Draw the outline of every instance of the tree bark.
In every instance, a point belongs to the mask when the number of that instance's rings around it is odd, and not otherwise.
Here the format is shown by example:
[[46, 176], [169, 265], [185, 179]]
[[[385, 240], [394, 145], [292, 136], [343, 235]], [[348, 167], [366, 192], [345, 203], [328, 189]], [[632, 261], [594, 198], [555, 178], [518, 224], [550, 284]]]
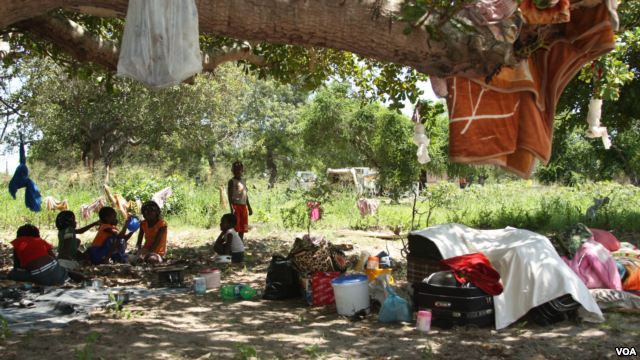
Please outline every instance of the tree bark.
[[[16, 27], [22, 31], [30, 33], [55, 44], [78, 61], [85, 62], [91, 62], [113, 72], [117, 71], [117, 67], [119, 56], [119, 49], [117, 44], [86, 32], [84, 28], [72, 20], [48, 16], [39, 16], [17, 23]], [[217, 66], [227, 62], [244, 60], [259, 66], [266, 65], [265, 59], [255, 54], [248, 48], [227, 49], [203, 54], [203, 71], [214, 71]]]
[[[491, 40], [490, 47], [482, 42], [493, 37], [488, 29], [476, 29], [478, 33], [469, 35], [456, 41], [434, 41], [424, 29], [416, 29], [408, 35], [404, 33], [408, 23], [397, 20], [402, 0], [197, 0], [200, 30], [205, 33], [252, 41], [263, 41], [271, 43], [322, 47], [349, 51], [368, 58], [410, 66], [426, 74], [438, 76], [456, 75], [473, 77], [490, 75], [502, 65], [515, 63], [512, 43]], [[128, 0], [0, 0], [0, 29], [21, 21], [26, 20], [59, 8], [66, 10], [101, 16], [126, 17]]]

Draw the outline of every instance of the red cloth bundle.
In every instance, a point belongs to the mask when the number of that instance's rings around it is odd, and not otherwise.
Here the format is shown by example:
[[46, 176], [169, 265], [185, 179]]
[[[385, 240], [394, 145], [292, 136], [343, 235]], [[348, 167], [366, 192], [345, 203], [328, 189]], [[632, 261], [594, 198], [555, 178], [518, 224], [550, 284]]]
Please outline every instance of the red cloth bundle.
[[503, 292], [503, 287], [500, 281], [500, 275], [493, 267], [485, 255], [480, 253], [474, 253], [441, 260], [442, 264], [452, 269], [457, 280], [461, 283], [471, 282], [474, 285], [490, 295], [496, 296]]

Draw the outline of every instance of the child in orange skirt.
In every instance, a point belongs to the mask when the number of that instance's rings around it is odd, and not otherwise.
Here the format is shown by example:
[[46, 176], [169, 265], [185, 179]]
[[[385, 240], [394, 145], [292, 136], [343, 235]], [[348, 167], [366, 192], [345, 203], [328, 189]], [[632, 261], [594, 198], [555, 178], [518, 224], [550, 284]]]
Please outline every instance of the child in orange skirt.
[[244, 172], [243, 164], [239, 161], [235, 161], [232, 166], [232, 171], [234, 176], [228, 183], [228, 197], [231, 211], [235, 216], [237, 221], [236, 222], [235, 229], [241, 239], [243, 239], [244, 233], [248, 231], [248, 218], [252, 213], [252, 209], [249, 201], [246, 183], [242, 177]]

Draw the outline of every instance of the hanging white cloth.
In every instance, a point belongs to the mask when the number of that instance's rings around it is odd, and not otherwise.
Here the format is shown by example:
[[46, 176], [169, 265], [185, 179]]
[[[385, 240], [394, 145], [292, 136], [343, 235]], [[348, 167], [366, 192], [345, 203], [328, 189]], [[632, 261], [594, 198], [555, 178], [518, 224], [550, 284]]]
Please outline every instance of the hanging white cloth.
[[591, 98], [589, 105], [589, 109], [587, 117], [587, 121], [589, 125], [586, 135], [589, 138], [601, 138], [605, 149], [609, 149], [611, 146], [611, 141], [608, 134], [606, 127], [602, 127], [600, 121], [601, 117], [602, 99], [595, 99]]
[[178, 84], [202, 70], [202, 61], [199, 44], [199, 33], [197, 8], [194, 0], [156, 0], [152, 1], [144, 0], [129, 0], [127, 13], [118, 66], [118, 75], [132, 78], [139, 81], [152, 88], [162, 88]]

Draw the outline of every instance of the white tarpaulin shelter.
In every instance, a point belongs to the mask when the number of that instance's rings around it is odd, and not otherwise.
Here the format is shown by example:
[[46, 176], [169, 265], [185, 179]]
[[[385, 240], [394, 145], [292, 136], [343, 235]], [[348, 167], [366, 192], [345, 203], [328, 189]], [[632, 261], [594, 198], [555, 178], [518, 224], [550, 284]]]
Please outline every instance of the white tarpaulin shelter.
[[503, 329], [523, 316], [531, 309], [563, 295], [569, 294], [582, 305], [580, 313], [584, 320], [596, 322], [604, 320], [601, 311], [587, 288], [579, 277], [566, 264], [557, 253], [548, 238], [530, 231], [512, 228], [493, 230], [478, 230], [458, 224], [443, 224], [411, 233], [430, 240], [436, 245], [445, 259], [466, 254], [481, 252], [486, 256], [500, 275], [504, 288], [504, 293], [494, 297], [496, 329]]

